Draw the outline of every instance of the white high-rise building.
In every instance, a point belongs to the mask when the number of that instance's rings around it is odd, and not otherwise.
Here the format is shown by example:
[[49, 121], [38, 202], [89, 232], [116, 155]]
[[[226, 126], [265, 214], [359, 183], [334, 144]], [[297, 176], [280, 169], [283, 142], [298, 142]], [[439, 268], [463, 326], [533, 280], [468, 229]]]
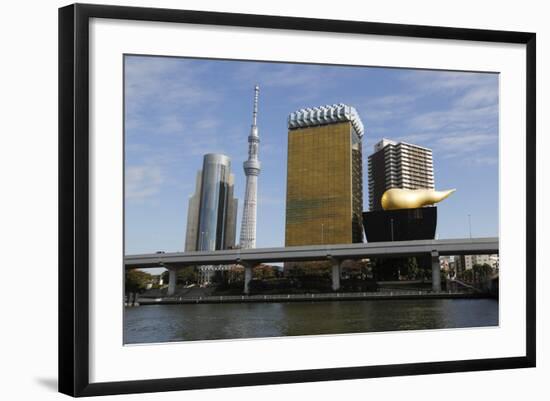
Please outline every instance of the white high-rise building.
[[486, 264], [492, 267], [493, 269], [498, 268], [499, 258], [497, 254], [491, 255], [464, 255], [464, 264], [466, 270], [472, 269], [474, 265], [482, 265]]
[[381, 200], [382, 196], [386, 190], [393, 188], [412, 189], [434, 189], [434, 176], [433, 169], [432, 150], [421, 146], [402, 142], [397, 142], [387, 139], [383, 139], [374, 145], [374, 153], [368, 157], [369, 187], [369, 208], [371, 211], [376, 210], [382, 210]]
[[244, 162], [243, 166], [246, 177], [246, 185], [244, 201], [242, 221], [240, 237], [240, 248], [255, 248], [256, 242], [256, 226], [257, 204], [257, 181], [260, 170], [260, 163], [258, 159], [259, 143], [260, 142], [258, 134], [257, 119], [259, 90], [259, 86], [255, 85], [255, 90], [253, 112], [253, 120], [249, 137], [248, 138], [249, 147], [248, 152], [248, 160]]

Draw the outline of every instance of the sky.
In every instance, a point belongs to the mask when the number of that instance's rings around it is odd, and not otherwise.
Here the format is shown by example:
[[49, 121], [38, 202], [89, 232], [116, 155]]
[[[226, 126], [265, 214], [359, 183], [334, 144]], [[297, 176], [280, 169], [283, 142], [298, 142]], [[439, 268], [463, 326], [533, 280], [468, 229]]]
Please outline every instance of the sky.
[[287, 118], [290, 112], [303, 108], [345, 102], [356, 108], [365, 127], [363, 149], [364, 211], [368, 210], [368, 182], [367, 159], [375, 143], [384, 138], [425, 146], [433, 150], [435, 185], [436, 190], [458, 189], [453, 195], [438, 205], [437, 238], [467, 238], [470, 234], [468, 214], [471, 220], [472, 237], [498, 236], [499, 227], [498, 182], [498, 74], [353, 66], [344, 66], [142, 56], [125, 56], [125, 253], [175, 252], [184, 250], [188, 200], [194, 191], [196, 174], [206, 153], [224, 153], [231, 158], [239, 209], [237, 224], [237, 241], [239, 236], [245, 185], [242, 163], [247, 159], [247, 138], [251, 126], [254, 85], [260, 84], [258, 124], [260, 139], [259, 158], [263, 166], [258, 180], [257, 247], [284, 246], [287, 145]]

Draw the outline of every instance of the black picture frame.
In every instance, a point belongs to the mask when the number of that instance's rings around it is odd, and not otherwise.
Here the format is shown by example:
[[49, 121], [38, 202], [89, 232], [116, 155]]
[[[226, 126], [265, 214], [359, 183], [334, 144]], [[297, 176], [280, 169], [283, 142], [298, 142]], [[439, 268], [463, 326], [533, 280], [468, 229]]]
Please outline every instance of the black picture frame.
[[[74, 4], [59, 9], [59, 311], [59, 391], [72, 396], [87, 396], [274, 384], [457, 372], [535, 367], [536, 363], [536, 259], [535, 147], [536, 143], [536, 33], [377, 23], [259, 15], [98, 5]], [[89, 151], [88, 112], [89, 80], [88, 76], [89, 46], [89, 22], [91, 18], [151, 21], [259, 28], [346, 33], [524, 44], [526, 49], [526, 200], [526, 356], [517, 357], [354, 367], [160, 379], [94, 383], [89, 382], [89, 231]]]

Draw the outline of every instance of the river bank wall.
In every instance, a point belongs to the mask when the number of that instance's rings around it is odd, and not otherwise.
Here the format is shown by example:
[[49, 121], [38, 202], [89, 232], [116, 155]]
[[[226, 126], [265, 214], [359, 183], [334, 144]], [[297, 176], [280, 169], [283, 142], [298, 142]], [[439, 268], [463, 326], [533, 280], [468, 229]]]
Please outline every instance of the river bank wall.
[[149, 305], [182, 304], [201, 304], [224, 303], [244, 303], [287, 302], [308, 302], [341, 301], [376, 300], [386, 300], [393, 299], [397, 300], [416, 299], [443, 299], [492, 298], [489, 293], [448, 291], [443, 292], [421, 291], [382, 291], [380, 292], [341, 293], [301, 294], [251, 295], [237, 295], [215, 296], [193, 297], [158, 297], [154, 298], [142, 297], [138, 297], [138, 304], [142, 306]]

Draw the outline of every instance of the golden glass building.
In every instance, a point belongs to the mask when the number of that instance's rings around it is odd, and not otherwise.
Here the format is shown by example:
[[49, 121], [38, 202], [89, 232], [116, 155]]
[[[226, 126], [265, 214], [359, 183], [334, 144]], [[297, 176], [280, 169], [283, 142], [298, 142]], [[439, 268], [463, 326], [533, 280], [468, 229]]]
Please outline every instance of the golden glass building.
[[339, 104], [299, 110], [290, 114], [288, 121], [288, 153], [285, 246], [329, 244], [339, 244], [361, 242], [363, 238], [362, 221], [363, 192], [362, 177], [362, 138], [364, 130], [363, 125], [355, 109], [349, 105]]

